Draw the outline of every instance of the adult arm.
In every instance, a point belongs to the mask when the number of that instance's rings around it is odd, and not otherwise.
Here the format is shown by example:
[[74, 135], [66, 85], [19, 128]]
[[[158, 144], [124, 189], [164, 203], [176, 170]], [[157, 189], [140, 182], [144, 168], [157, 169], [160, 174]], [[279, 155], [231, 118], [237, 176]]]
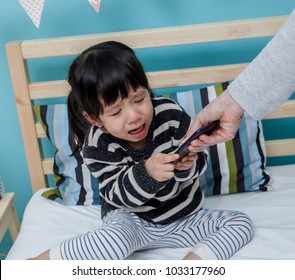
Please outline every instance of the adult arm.
[[210, 137], [202, 135], [199, 140], [193, 141], [190, 147], [190, 151], [197, 151], [201, 149], [197, 148], [204, 143], [212, 145], [230, 140], [234, 137], [239, 127], [242, 115], [246, 110], [253, 118], [260, 119], [264, 116], [278, 107], [286, 100], [287, 100], [295, 89], [295, 12], [295, 8], [286, 21], [277, 33], [261, 52], [229, 86], [227, 90], [204, 108], [196, 117], [194, 122], [185, 140], [197, 129], [215, 120], [220, 120], [220, 125]]
[[295, 89], [295, 14], [295, 8], [279, 31], [261, 52], [237, 78], [229, 85], [228, 90], [231, 95], [238, 104], [255, 119], [261, 119], [262, 117], [278, 108], [282, 103], [288, 99]]

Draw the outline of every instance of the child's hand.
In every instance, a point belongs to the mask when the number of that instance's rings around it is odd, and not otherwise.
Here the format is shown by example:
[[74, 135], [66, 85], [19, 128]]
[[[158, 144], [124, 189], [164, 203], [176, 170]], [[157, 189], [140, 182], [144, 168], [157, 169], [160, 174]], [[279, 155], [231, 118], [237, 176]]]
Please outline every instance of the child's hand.
[[187, 156], [183, 157], [180, 162], [176, 163], [175, 168], [175, 169], [179, 171], [183, 171], [188, 169], [192, 167], [194, 160], [195, 162], [198, 158], [198, 156], [196, 152], [190, 152]]
[[145, 161], [145, 167], [149, 175], [155, 179], [156, 180], [160, 182], [166, 181], [170, 179], [174, 176], [175, 164], [173, 163], [172, 162], [178, 159], [180, 155], [176, 154], [166, 154], [160, 153], [155, 155], [154, 155], [149, 158]]

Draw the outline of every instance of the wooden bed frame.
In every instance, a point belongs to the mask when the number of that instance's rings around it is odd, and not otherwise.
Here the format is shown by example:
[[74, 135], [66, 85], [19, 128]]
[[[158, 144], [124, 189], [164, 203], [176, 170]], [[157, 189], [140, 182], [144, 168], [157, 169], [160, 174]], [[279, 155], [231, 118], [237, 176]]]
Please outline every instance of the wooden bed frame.
[[[30, 72], [26, 64], [28, 59], [75, 55], [94, 44], [108, 40], [120, 41], [135, 49], [149, 48], [165, 46], [171, 46], [242, 39], [273, 36], [285, 21], [287, 16], [274, 17], [217, 23], [201, 24], [177, 27], [162, 28], [90, 35], [86, 35], [40, 40], [30, 40], [10, 42], [6, 45], [7, 54], [20, 122], [31, 180], [33, 192], [46, 186], [46, 175], [52, 174], [53, 158], [43, 158], [40, 139], [46, 137], [41, 125], [35, 122], [32, 106], [33, 100], [61, 97], [66, 97], [69, 90], [69, 84], [64, 80], [47, 81], [30, 83]], [[148, 72], [151, 88], [165, 88], [194, 85], [210, 84], [232, 80], [245, 68], [247, 64], [233, 64], [227, 65], [176, 70]], [[269, 141], [266, 144], [268, 157], [295, 155], [295, 138]], [[295, 100], [289, 100], [278, 110], [266, 116], [266, 119], [295, 117]]]

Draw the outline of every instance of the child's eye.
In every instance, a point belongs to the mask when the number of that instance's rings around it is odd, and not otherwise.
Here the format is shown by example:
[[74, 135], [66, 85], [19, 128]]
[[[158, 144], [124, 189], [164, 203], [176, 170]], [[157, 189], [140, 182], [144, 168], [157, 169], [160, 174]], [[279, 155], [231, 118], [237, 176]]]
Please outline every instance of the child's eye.
[[121, 110], [121, 109], [117, 111], [110, 115], [113, 116], [118, 116], [120, 114]]
[[140, 103], [146, 98], [144, 97], [140, 99], [135, 101], [135, 103]]

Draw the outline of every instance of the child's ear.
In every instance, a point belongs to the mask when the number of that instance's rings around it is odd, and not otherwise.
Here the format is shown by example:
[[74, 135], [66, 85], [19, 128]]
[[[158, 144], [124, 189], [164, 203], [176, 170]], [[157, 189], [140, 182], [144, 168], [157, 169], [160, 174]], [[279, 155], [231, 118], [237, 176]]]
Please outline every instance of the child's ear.
[[102, 122], [98, 119], [94, 118], [89, 115], [84, 111], [83, 110], [83, 115], [89, 123], [90, 123], [95, 126], [99, 127], [99, 128], [103, 126]]

